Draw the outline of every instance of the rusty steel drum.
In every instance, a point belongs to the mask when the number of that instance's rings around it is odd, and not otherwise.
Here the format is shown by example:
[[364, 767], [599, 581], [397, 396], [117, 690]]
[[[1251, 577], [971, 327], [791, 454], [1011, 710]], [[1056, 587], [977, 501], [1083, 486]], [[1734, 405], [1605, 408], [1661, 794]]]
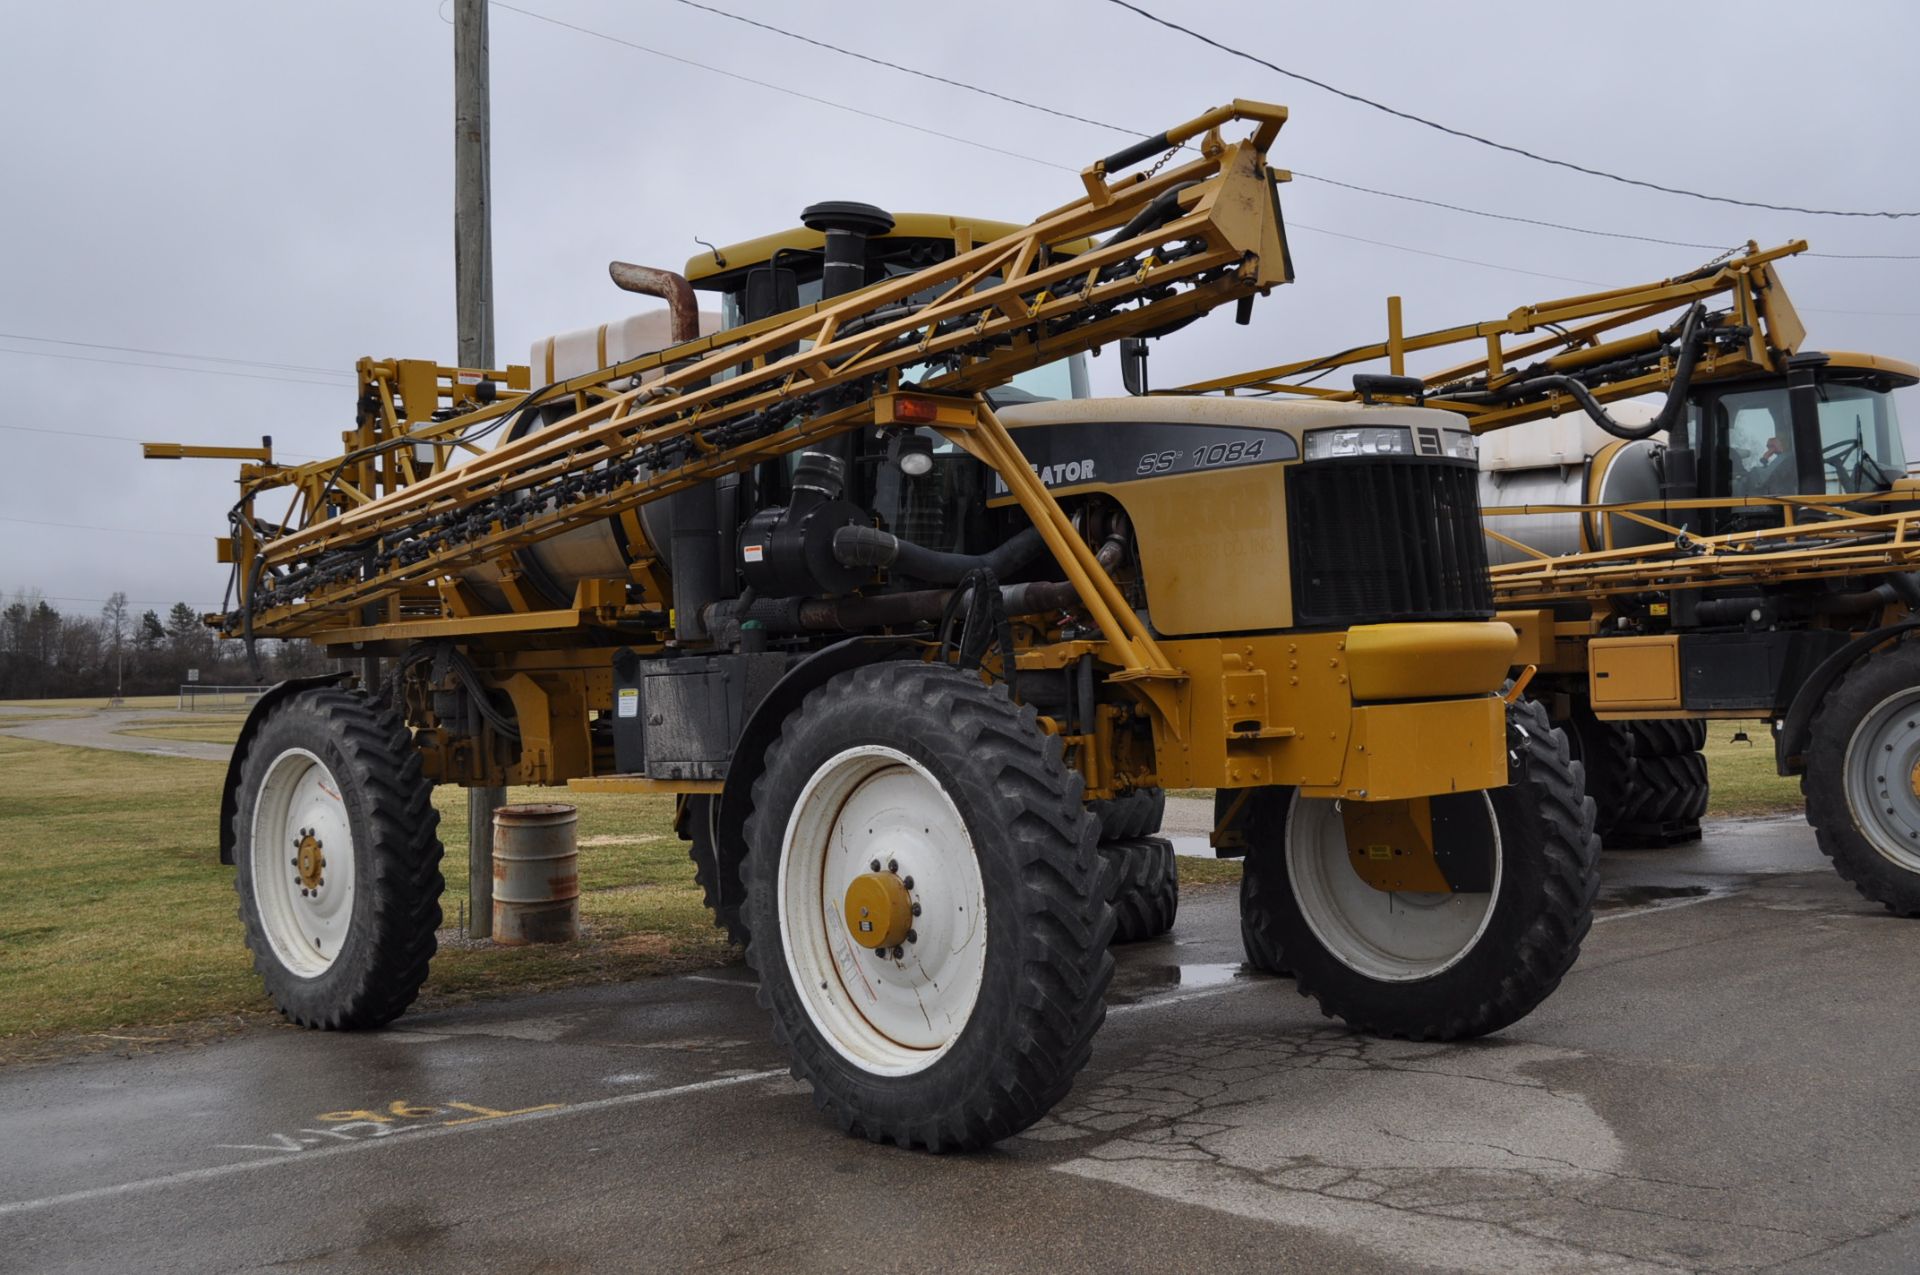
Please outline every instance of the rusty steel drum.
[[569, 804], [548, 803], [499, 807], [494, 816], [493, 877], [493, 941], [503, 945], [568, 942], [579, 938], [579, 892], [577, 862], [577, 809]]

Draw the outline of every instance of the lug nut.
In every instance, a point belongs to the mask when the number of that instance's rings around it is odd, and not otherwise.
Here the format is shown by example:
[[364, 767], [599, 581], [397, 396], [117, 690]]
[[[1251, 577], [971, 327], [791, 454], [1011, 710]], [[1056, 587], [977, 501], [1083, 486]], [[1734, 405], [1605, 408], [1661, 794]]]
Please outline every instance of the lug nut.
[[910, 928], [905, 937], [908, 943], [917, 943], [917, 932]]
[[893, 959], [897, 961], [904, 958], [904, 946], [895, 946], [893, 949]]
[[876, 858], [871, 861], [870, 870], [876, 873], [881, 870], [881, 864], [880, 860]]
[[889, 859], [887, 863], [887, 871], [891, 873], [898, 873], [898, 865], [897, 860]]
[[917, 901], [911, 905], [911, 913], [913, 916], [917, 916], [921, 915], [922, 910], [921, 906]]
[[914, 888], [914, 878], [910, 875], [905, 877], [902, 884], [905, 889], [910, 890]]

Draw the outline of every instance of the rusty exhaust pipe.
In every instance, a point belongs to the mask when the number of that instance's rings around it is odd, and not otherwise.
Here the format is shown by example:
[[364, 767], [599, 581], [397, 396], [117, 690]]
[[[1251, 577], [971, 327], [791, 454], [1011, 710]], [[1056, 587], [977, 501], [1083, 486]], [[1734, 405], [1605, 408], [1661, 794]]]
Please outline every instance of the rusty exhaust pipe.
[[671, 340], [676, 344], [694, 340], [700, 335], [698, 307], [691, 284], [684, 276], [671, 270], [618, 261], [609, 263], [609, 274], [615, 285], [626, 291], [657, 297], [667, 301], [670, 316]]

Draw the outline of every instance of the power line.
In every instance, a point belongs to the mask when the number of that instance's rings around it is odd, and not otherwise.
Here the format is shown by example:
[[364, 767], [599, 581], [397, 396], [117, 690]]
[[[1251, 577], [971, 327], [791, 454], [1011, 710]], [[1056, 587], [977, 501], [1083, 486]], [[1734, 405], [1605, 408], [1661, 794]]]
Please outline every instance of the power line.
[[1288, 225], [1290, 229], [1302, 229], [1326, 236], [1438, 259], [1523, 275], [1591, 286], [1607, 287], [1603, 281], [1567, 276], [1507, 266], [1481, 260], [1452, 255], [1364, 237], [1310, 225], [1292, 220]]
[[977, 141], [856, 107], [721, 68], [505, 3], [500, 0], [489, 0], [492, 6], [532, 19], [616, 44], [657, 57], [845, 112], [1001, 155], [1072, 172], [1079, 170], [1016, 151]]
[[[694, 0], [675, 0], [685, 6], [848, 57], [1046, 115], [1138, 137], [1144, 135], [1141, 130], [1074, 113], [866, 53]], [[1369, 195], [1430, 206], [1471, 216], [1554, 229], [1577, 234], [1712, 251], [1722, 251], [1726, 245], [1669, 239], [1579, 226], [1458, 205], [1434, 199], [1375, 188], [1293, 169], [1294, 176]], [[1920, 254], [1851, 254], [1810, 252], [1802, 255], [1821, 258], [1875, 260], [1920, 260]]]
[[1722, 252], [1726, 245], [1673, 240], [1621, 232], [1602, 230], [1472, 208], [1427, 198], [1371, 188], [1293, 169], [1294, 176], [1365, 194], [1435, 207], [1451, 211], [1485, 218], [1549, 228], [1592, 236], [1630, 240], [1660, 245]]
[[265, 361], [193, 354], [21, 334], [0, 332], [0, 339], [16, 340], [77, 347], [82, 348], [261, 368], [273, 370], [315, 373], [322, 375], [353, 378], [355, 373], [338, 368], [330, 368]]
[[[937, 136], [1068, 172], [1080, 172], [1075, 167], [1005, 150], [951, 134], [935, 132], [907, 122], [865, 111], [826, 99], [788, 89], [781, 86], [743, 76], [655, 50], [608, 34], [534, 13], [497, 0], [489, 0], [493, 6], [551, 23], [579, 33], [650, 53], [679, 62], [838, 109], [845, 110], [869, 118], [922, 132], [932, 132]], [[1291, 219], [1288, 223], [1289, 229], [1297, 229], [1392, 249], [1418, 255], [1507, 272], [1591, 285], [1595, 282], [1455, 256], [1385, 241], [1369, 239], [1323, 228]], [[740, 18], [744, 22], [785, 35], [869, 61], [880, 61], [762, 23]], [[960, 83], [891, 63], [880, 63], [908, 73], [953, 84]], [[1064, 113], [1017, 99], [1003, 98], [1008, 101], [1059, 116]], [[1127, 133], [1119, 126], [1072, 116], [1067, 117]], [[725, 17], [737, 17], [702, 3], [693, 6]], [[1719, 245], [1675, 244], [1688, 247], [1703, 246], [1718, 249]], [[976, 90], [995, 97], [1003, 96], [986, 90]], [[976, 86], [960, 85], [971, 89]]]
[[853, 50], [693, 0], [676, 0], [683, 5], [859, 60], [1026, 108], [1039, 111], [1062, 119], [1125, 132], [1134, 132], [1109, 123], [1034, 103], [963, 81], [957, 80]]
[[1802, 306], [1797, 306], [1794, 308], [1807, 313], [1814, 313], [1861, 317], [1890, 318], [1920, 318], [1920, 312], [1904, 311], [1882, 311], [1839, 309]]
[[[134, 436], [23, 425], [0, 422], [0, 429], [39, 433], [63, 437], [84, 438], [120, 442], [144, 443], [151, 440]], [[313, 455], [281, 451], [279, 455], [288, 459], [318, 460], [323, 458]]]
[[211, 368], [198, 368], [175, 365], [106, 358], [97, 356], [59, 353], [39, 350], [23, 350], [0, 347], [0, 354], [7, 354], [144, 368], [249, 379], [276, 381], [325, 388], [338, 392], [346, 388], [341, 384], [285, 376]]
[[1624, 184], [1710, 202], [1774, 211], [1824, 216], [1897, 219], [1920, 217], [1920, 211], [1866, 211], [1823, 209], [1784, 205], [1704, 193], [1626, 176], [1545, 155], [1419, 116], [1286, 68], [1244, 50], [1233, 47], [1156, 14], [1128, 0], [1106, 0], [1109, 3], [1238, 58], [1392, 116], [1453, 136], [1541, 163]]
[[151, 528], [133, 529], [32, 519], [9, 516], [0, 516], [0, 522], [13, 523], [67, 529], [83, 530], [135, 536], [144, 536], [156, 534], [178, 536], [199, 539], [209, 534], [204, 532], [190, 532]]
[[[836, 109], [1059, 170], [1078, 173], [1077, 168], [935, 130], [683, 58], [609, 34], [535, 13], [498, 0], [490, 0], [491, 5], [582, 34]], [[1071, 114], [863, 54], [691, 0], [677, 0], [690, 6], [853, 57], [1060, 117], [1137, 135], [1135, 130]], [[1432, 258], [1500, 271], [1592, 286], [1606, 286], [1598, 281], [1503, 265], [1340, 232], [1292, 219], [1289, 228]], [[1573, 232], [1642, 240], [1668, 246], [1721, 250], [1722, 245], [1699, 244], [1600, 231], [1548, 222], [1533, 223]], [[1449, 210], [1509, 221], [1533, 220], [1440, 203]], [[1427, 203], [1437, 202], [1355, 186], [1369, 193]], [[1310, 178], [1336, 185], [1346, 185], [1326, 178]]]

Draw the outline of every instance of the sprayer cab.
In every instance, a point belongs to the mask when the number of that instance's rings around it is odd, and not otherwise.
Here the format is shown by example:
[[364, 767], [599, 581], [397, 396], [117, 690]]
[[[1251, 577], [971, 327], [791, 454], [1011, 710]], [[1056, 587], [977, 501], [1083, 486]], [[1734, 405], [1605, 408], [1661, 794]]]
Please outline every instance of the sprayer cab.
[[[1696, 485], [1692, 495], [1716, 498], [1854, 494], [1887, 491], [1906, 479], [1907, 460], [1893, 391], [1920, 382], [1920, 369], [1899, 360], [1865, 354], [1806, 352], [1788, 357], [1784, 374], [1713, 382], [1694, 388], [1684, 420], [1671, 431], [1669, 453], [1689, 452]], [[1701, 511], [1700, 530], [1708, 534], [1780, 525], [1779, 506], [1747, 510], [1726, 508]]]

